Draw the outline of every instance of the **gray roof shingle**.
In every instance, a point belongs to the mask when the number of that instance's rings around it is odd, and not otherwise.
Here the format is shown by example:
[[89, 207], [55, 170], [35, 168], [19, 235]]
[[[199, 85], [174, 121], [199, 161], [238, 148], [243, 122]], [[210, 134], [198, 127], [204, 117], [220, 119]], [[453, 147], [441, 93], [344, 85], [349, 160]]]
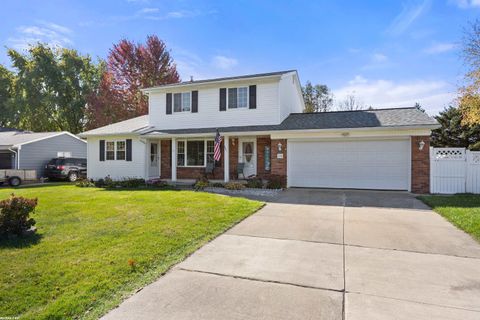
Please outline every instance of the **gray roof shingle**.
[[185, 129], [163, 130], [156, 128], [143, 131], [143, 134], [151, 133], [180, 134], [213, 133], [218, 129], [221, 132], [237, 132], [260, 131], [293, 130], [326, 129], [378, 128], [418, 126], [433, 126], [438, 125], [436, 120], [416, 108], [392, 108], [390, 109], [362, 110], [354, 111], [344, 111], [313, 113], [296, 113], [290, 114], [280, 125], [264, 125], [242, 126], [200, 128]]

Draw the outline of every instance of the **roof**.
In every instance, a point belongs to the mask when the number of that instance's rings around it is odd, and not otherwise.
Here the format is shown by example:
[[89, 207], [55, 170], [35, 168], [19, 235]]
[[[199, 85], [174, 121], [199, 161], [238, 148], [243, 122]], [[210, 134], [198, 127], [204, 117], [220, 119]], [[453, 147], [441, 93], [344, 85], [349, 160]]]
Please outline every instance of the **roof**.
[[72, 134], [64, 131], [60, 132], [42, 132], [20, 131], [0, 131], [0, 146], [9, 147], [13, 147], [36, 141], [61, 135], [66, 134], [76, 138], [80, 140], [79, 138]]
[[148, 91], [152, 89], [166, 88], [171, 87], [201, 84], [213, 82], [232, 81], [246, 79], [261, 78], [279, 76], [293, 72], [297, 72], [297, 70], [286, 70], [284, 71], [280, 71], [265, 73], [261, 73], [245, 75], [229, 77], [215, 78], [199, 80], [191, 81], [185, 81], [177, 83], [168, 84], [149, 88], [142, 89], [145, 91]]
[[93, 135], [107, 135], [124, 134], [128, 134], [136, 132], [142, 129], [148, 129], [148, 115], [144, 115], [138, 117], [119, 122], [87, 131], [78, 135], [82, 137]]
[[420, 126], [432, 127], [438, 124], [436, 120], [416, 108], [396, 108], [369, 110], [347, 111], [324, 112], [316, 113], [291, 113], [280, 125], [259, 125], [247, 126], [218, 127], [186, 129], [164, 130], [153, 128], [149, 131], [143, 131], [144, 134], [151, 133], [178, 134], [213, 133], [218, 129], [221, 132], [237, 132], [291, 130], [353, 129], [356, 128], [390, 128]]

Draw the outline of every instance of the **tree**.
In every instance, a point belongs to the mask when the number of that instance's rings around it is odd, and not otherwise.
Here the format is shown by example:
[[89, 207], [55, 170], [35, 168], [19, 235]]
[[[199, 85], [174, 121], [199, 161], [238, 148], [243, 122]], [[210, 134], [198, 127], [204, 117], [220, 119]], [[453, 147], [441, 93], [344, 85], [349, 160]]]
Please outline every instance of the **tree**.
[[14, 74], [3, 66], [0, 64], [0, 127], [9, 127], [13, 126], [15, 117], [14, 112], [11, 105], [11, 100], [13, 92], [14, 78]]
[[465, 30], [465, 35], [463, 41], [463, 48], [462, 52], [465, 63], [470, 69], [466, 75], [466, 85], [460, 88], [459, 93], [459, 105], [462, 111], [464, 124], [475, 125], [480, 123], [480, 21], [476, 20], [471, 26], [469, 30]]
[[435, 117], [441, 126], [441, 127], [432, 131], [431, 140], [432, 146], [439, 147], [463, 147], [473, 149], [477, 147], [474, 145], [480, 143], [480, 124], [474, 125], [465, 125], [462, 123], [463, 117], [461, 110], [458, 108], [450, 106], [443, 111], [437, 116]]
[[100, 75], [96, 66], [89, 56], [82, 56], [76, 50], [63, 48], [52, 48], [45, 44], [40, 43], [31, 46], [25, 54], [12, 49], [7, 50], [16, 73], [13, 88], [9, 103], [11, 116], [10, 125], [26, 130], [41, 131], [69, 131], [75, 133], [83, 131], [86, 118], [85, 113], [87, 102], [87, 98], [98, 84]]
[[137, 44], [125, 39], [114, 45], [110, 51], [98, 89], [89, 99], [88, 122], [88, 127], [93, 128], [142, 115], [148, 114], [148, 100], [139, 90], [143, 88], [179, 82], [180, 78], [175, 65], [165, 44], [156, 36], [148, 36], [145, 44]]
[[350, 94], [346, 96], [344, 100], [340, 101], [338, 104], [338, 110], [345, 111], [350, 111], [361, 110], [366, 109], [366, 106], [357, 99], [354, 94]]
[[414, 106], [414, 108], [415, 108], [420, 111], [424, 113], [426, 113], [426, 110], [419, 104], [421, 103], [416, 102]]
[[309, 80], [303, 88], [302, 86], [302, 92], [305, 103], [305, 107], [304, 112], [324, 112], [328, 111], [331, 107], [333, 103], [333, 98], [329, 88], [325, 85], [316, 84], [318, 85], [313, 86]]

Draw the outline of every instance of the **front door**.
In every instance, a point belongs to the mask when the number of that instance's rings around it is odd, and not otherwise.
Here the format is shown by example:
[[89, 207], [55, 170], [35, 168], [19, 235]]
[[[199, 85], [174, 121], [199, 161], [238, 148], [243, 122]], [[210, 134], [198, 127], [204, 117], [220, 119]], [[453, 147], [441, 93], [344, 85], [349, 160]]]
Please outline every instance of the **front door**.
[[160, 176], [159, 161], [159, 146], [158, 142], [152, 142], [150, 143], [150, 147], [149, 160], [148, 158], [149, 164], [149, 177], [151, 178]]
[[247, 177], [257, 174], [257, 164], [256, 143], [256, 139], [239, 139], [239, 163], [244, 163], [244, 176]]

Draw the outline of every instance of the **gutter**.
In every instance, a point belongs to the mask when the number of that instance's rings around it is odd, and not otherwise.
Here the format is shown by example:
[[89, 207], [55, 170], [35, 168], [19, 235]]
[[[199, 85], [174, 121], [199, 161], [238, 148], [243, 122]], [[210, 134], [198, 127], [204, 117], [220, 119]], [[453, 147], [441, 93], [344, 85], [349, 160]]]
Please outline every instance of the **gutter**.
[[14, 169], [19, 169], [19, 163], [20, 165], [19, 158], [19, 152], [20, 148], [18, 148], [18, 151], [13, 150], [12, 148], [8, 148], [9, 151], [15, 154], [15, 160], [16, 164], [15, 166], [16, 168]]

